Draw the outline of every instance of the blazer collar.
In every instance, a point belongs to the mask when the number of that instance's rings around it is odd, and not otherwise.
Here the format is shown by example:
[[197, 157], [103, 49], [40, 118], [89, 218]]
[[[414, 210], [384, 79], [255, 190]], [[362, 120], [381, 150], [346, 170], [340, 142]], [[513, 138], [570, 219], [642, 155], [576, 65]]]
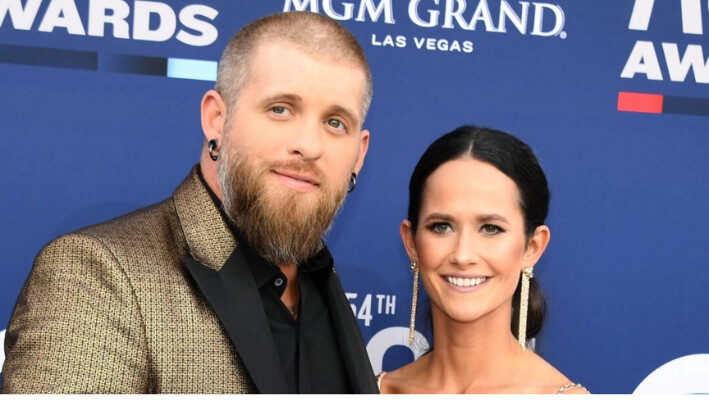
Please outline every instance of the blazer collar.
[[236, 246], [236, 241], [226, 222], [221, 215], [199, 177], [197, 171], [198, 165], [196, 165], [187, 177], [174, 192], [173, 199], [180, 223], [192, 258], [210, 268], [218, 271], [225, 263]]

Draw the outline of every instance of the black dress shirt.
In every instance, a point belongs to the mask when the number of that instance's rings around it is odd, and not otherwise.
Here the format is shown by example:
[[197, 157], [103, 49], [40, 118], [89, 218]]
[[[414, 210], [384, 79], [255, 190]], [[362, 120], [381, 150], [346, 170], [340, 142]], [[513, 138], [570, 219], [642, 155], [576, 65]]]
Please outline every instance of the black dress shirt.
[[229, 219], [223, 209], [221, 202], [211, 190], [199, 170], [199, 177], [234, 234], [239, 247], [244, 253], [248, 261], [248, 267], [258, 288], [263, 307], [271, 330], [262, 334], [272, 336], [274, 345], [280, 358], [289, 393], [353, 393], [347, 376], [335, 333], [329, 306], [323, 294], [323, 285], [328, 275], [334, 273], [332, 256], [326, 246], [309, 260], [298, 265], [298, 281], [300, 288], [300, 297], [299, 316], [296, 320], [282, 301], [281, 297], [288, 283], [286, 277], [277, 266], [265, 260], [251, 248], [241, 232]]

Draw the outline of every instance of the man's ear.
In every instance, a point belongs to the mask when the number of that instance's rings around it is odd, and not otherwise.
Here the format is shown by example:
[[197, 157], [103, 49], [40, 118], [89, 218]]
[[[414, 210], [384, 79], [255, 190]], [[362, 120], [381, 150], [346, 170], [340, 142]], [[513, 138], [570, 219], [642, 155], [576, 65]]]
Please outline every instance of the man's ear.
[[536, 229], [529, 241], [525, 250], [522, 264], [523, 268], [532, 267], [536, 264], [539, 259], [544, 252], [550, 240], [550, 229], [545, 225], [539, 225]]
[[413, 232], [411, 224], [409, 220], [403, 220], [400, 227], [400, 232], [405, 249], [408, 255], [410, 260], [418, 262], [418, 255], [416, 247], [414, 232]]
[[360, 132], [359, 151], [358, 158], [355, 165], [354, 170], [355, 174], [359, 174], [364, 162], [365, 156], [367, 152], [369, 143], [370, 136], [370, 132], [365, 129]]
[[206, 141], [214, 139], [221, 143], [222, 132], [226, 118], [227, 109], [225, 101], [219, 93], [214, 90], [209, 90], [203, 97], [201, 104], [201, 122]]

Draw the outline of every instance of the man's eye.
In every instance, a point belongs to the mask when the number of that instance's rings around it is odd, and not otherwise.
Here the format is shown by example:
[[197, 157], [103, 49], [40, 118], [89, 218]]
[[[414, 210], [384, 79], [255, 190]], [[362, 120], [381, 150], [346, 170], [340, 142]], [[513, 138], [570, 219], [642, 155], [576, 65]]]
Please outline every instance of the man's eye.
[[271, 110], [273, 113], [281, 115], [286, 113], [288, 110], [283, 106], [275, 106], [271, 108]]
[[329, 119], [327, 122], [330, 127], [340, 130], [345, 129], [345, 125], [340, 120], [336, 119]]

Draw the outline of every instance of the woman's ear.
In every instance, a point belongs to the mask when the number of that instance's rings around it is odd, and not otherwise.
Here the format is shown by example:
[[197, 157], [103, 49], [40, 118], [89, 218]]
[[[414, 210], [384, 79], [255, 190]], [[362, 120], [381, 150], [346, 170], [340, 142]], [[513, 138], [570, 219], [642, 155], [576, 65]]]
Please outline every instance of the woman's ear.
[[525, 268], [532, 267], [535, 265], [544, 252], [550, 240], [550, 229], [545, 225], [540, 225], [535, 230], [532, 236], [529, 240], [524, 253], [522, 266]]
[[418, 261], [418, 257], [416, 247], [414, 233], [412, 230], [411, 224], [409, 220], [403, 220], [400, 227], [400, 232], [405, 249], [411, 261]]

